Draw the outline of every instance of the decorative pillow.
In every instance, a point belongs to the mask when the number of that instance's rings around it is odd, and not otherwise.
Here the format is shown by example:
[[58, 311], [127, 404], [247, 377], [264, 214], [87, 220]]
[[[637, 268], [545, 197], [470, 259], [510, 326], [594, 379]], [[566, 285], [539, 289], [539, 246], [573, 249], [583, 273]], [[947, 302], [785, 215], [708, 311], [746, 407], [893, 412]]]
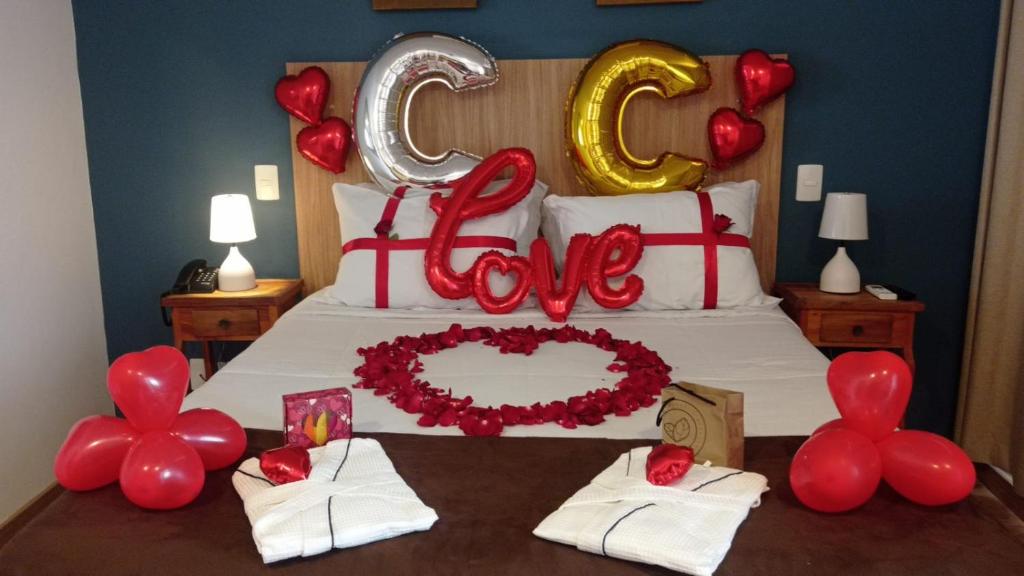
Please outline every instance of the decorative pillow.
[[[474, 299], [448, 300], [436, 294], [426, 281], [424, 258], [430, 235], [437, 218], [429, 206], [430, 195], [436, 191], [449, 194], [451, 190], [408, 189], [400, 199], [388, 196], [375, 184], [354, 185], [337, 183], [332, 188], [341, 228], [342, 254], [336, 281], [330, 293], [337, 299], [350, 306], [386, 308], [479, 308]], [[537, 180], [529, 195], [513, 207], [501, 213], [464, 222], [458, 231], [460, 239], [452, 253], [452, 267], [459, 272], [469, 269], [480, 254], [489, 250], [498, 250], [506, 254], [529, 254], [529, 244], [539, 235], [540, 205], [548, 187]], [[514, 278], [502, 276], [495, 271], [491, 279], [495, 292], [501, 294], [512, 288]], [[496, 191], [509, 181], [500, 179], [488, 186], [486, 192]]]
[[[641, 310], [723, 308], [762, 304], [764, 300], [755, 263], [749, 245], [759, 186], [755, 180], [717, 184], [700, 193], [686, 191], [652, 194], [593, 197], [568, 197], [550, 196], [544, 200], [544, 233], [556, 255], [562, 256], [571, 236], [581, 233], [598, 234], [610, 226], [621, 223], [639, 225], [644, 239], [644, 254], [634, 271], [644, 280], [645, 288], [642, 297], [628, 309]], [[581, 293], [579, 305], [586, 309], [594, 309], [594, 302]]]

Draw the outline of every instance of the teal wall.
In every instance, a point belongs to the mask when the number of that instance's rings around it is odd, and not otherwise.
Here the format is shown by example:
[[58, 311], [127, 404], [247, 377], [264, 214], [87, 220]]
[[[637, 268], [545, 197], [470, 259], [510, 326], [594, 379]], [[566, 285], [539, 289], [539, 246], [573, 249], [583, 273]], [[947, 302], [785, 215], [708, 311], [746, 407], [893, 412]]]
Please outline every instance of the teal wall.
[[597, 8], [594, 0], [481, 0], [477, 10], [376, 13], [368, 0], [245, 0], [217, 1], [137, 0], [74, 0], [74, 12], [109, 353], [111, 357], [172, 339], [160, 321], [157, 300], [186, 260], [200, 256], [219, 263], [226, 248], [208, 242], [209, 196], [219, 193], [252, 191], [252, 165], [266, 163], [280, 166], [281, 201], [254, 205], [258, 239], [243, 248], [260, 276], [296, 276], [298, 270], [287, 117], [273, 102], [272, 87], [288, 61], [364, 60], [395, 33], [430, 29], [463, 35], [482, 44], [497, 58], [587, 57], [612, 42], [641, 37], [671, 41], [699, 54], [737, 53], [751, 47], [789, 54], [799, 78], [787, 101], [778, 273], [781, 280], [814, 280], [835, 246], [815, 237], [822, 203], [797, 203], [792, 199], [797, 164], [824, 163], [826, 190], [869, 193], [871, 239], [850, 248], [866, 282], [893, 282], [917, 292], [929, 307], [917, 324], [918, 379], [909, 417], [911, 425], [949, 433], [954, 413], [966, 298], [998, 12], [998, 1], [847, 0], [709, 0], [697, 5]]

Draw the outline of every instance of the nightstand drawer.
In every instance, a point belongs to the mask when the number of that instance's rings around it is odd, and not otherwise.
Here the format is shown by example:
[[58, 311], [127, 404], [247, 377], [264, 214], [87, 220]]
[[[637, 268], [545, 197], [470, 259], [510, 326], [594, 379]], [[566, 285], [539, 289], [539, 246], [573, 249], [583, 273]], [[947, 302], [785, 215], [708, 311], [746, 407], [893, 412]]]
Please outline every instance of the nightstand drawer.
[[861, 343], [884, 344], [889, 343], [893, 336], [893, 316], [888, 314], [853, 313], [835, 312], [823, 312], [821, 318], [819, 340], [824, 343]]
[[260, 335], [260, 329], [258, 313], [257, 309], [212, 309], [200, 310], [192, 310], [192, 332], [194, 336], [201, 338], [212, 338], [228, 336], [250, 336], [255, 337]]

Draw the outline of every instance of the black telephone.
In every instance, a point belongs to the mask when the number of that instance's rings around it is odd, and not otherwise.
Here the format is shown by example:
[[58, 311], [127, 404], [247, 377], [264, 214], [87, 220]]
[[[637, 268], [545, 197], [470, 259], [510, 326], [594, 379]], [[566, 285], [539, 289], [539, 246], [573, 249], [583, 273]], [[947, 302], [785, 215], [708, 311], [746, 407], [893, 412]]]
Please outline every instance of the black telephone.
[[207, 262], [203, 259], [195, 259], [186, 264], [179, 273], [178, 277], [171, 290], [172, 294], [195, 293], [211, 293], [216, 290], [217, 282], [218, 268], [211, 268], [207, 267]]
[[[169, 294], [204, 293], [211, 293], [216, 290], [218, 273], [218, 268], [208, 268], [205, 259], [196, 259], [187, 263], [181, 270], [171, 290], [161, 294], [161, 299]], [[163, 321], [166, 326], [171, 326], [172, 322], [167, 313], [167, 309], [161, 306], [161, 313]]]

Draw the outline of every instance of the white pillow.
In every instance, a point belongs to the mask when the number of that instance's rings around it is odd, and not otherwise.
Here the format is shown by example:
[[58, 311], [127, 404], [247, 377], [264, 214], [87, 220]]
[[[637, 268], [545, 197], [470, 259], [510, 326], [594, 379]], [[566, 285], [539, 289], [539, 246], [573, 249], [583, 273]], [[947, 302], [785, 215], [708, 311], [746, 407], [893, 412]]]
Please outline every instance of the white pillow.
[[[644, 280], [644, 293], [628, 310], [705, 309], [705, 248], [701, 245], [650, 245], [650, 234], [703, 232], [699, 193], [685, 191], [668, 193], [594, 197], [584, 196], [570, 197], [550, 196], [544, 200], [543, 230], [561, 266], [568, 240], [577, 233], [599, 234], [610, 226], [623, 223], [639, 225], [645, 238], [644, 254], [634, 271]], [[752, 252], [748, 247], [718, 245], [715, 249], [717, 260], [717, 301], [706, 307], [726, 308], [762, 304], [765, 300]], [[724, 234], [722, 241], [748, 244], [751, 236], [759, 186], [755, 180], [717, 184], [700, 193], [710, 202], [710, 214], [723, 214], [731, 218], [733, 223]], [[593, 310], [597, 306], [588, 295], [581, 294], [577, 306], [581, 310]]]
[[[435, 293], [426, 280], [424, 263], [425, 245], [416, 249], [389, 250], [387, 254], [388, 273], [387, 282], [380, 285], [381, 290], [386, 287], [386, 298], [379, 298], [377, 276], [377, 250], [365, 247], [352, 249], [378, 237], [375, 231], [390, 198], [375, 184], [355, 185], [336, 183], [332, 188], [340, 223], [343, 250], [336, 281], [331, 290], [332, 296], [343, 303], [352, 306], [398, 308], [479, 308], [474, 299], [448, 300]], [[515, 249], [490, 246], [475, 248], [457, 248], [452, 251], [452, 268], [460, 272], [469, 269], [481, 253], [496, 249], [506, 254], [528, 254], [530, 244], [538, 235], [540, 219], [540, 204], [548, 188], [538, 180], [527, 197], [504, 212], [465, 222], [460, 227], [458, 236], [484, 236], [511, 239]], [[389, 234], [399, 240], [428, 239], [438, 216], [429, 207], [429, 196], [438, 190], [410, 189], [398, 203]], [[490, 278], [495, 294], [503, 294], [512, 288], [513, 279], [492, 271]], [[493, 192], [506, 184], [509, 180], [498, 180], [487, 186], [485, 193]], [[446, 195], [452, 190], [439, 190]]]

